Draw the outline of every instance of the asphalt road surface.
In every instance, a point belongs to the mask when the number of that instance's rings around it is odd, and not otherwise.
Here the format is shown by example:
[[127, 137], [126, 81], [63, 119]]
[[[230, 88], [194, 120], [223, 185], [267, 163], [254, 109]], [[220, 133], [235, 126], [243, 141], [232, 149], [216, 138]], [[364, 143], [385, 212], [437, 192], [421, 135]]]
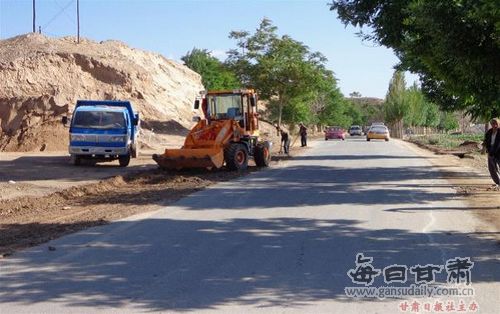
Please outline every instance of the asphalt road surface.
[[[431, 165], [427, 158], [419, 155], [400, 142], [366, 141], [358, 138], [344, 141], [313, 142], [304, 154], [277, 167], [253, 173], [234, 181], [221, 183], [194, 194], [164, 209], [73, 234], [18, 253], [0, 262], [0, 313], [55, 313], [212, 311], [235, 313], [257, 312], [338, 313], [390, 313], [411, 312], [404, 306], [418, 303], [422, 313], [427, 302], [432, 308], [441, 301], [444, 314], [450, 302], [456, 310], [464, 306], [469, 312], [498, 313], [500, 291], [499, 244], [476, 229], [478, 222], [450, 186]], [[429, 264], [436, 265], [435, 285], [445, 285], [449, 274], [456, 274], [453, 269], [441, 269], [449, 259], [471, 257], [473, 267], [462, 264], [459, 277], [462, 282], [470, 275], [471, 285], [460, 285], [461, 297], [443, 296], [420, 298], [411, 296], [400, 299], [354, 298], [346, 296], [345, 287], [365, 287], [352, 281], [347, 273], [350, 269], [356, 279], [370, 279], [370, 275], [362, 276], [362, 271], [370, 270], [369, 264], [360, 264], [356, 272], [356, 256], [359, 252], [373, 258], [372, 265], [375, 272], [391, 265], [422, 266], [413, 273], [408, 269], [405, 283], [385, 283], [382, 273], [375, 277], [371, 286], [409, 287], [417, 278], [431, 280], [422, 269]]]

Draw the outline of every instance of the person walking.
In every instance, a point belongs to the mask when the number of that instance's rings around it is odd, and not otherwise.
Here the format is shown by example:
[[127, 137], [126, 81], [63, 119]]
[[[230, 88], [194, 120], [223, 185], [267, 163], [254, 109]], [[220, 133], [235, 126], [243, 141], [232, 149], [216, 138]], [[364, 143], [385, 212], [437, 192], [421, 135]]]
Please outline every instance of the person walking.
[[299, 132], [301, 139], [301, 147], [303, 147], [307, 146], [307, 127], [301, 122], [299, 125]]
[[492, 179], [495, 183], [493, 187], [497, 189], [500, 187], [500, 133], [498, 128], [500, 123], [500, 119], [495, 118], [490, 121], [491, 127], [485, 134], [483, 145], [485, 148], [488, 155], [488, 168]]

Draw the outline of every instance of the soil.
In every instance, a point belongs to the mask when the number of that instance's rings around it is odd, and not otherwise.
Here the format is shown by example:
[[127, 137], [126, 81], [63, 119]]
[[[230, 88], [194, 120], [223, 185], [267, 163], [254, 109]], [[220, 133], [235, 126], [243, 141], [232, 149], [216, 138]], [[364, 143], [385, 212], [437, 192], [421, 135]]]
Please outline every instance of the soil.
[[493, 182], [490, 177], [487, 167], [487, 157], [477, 152], [472, 152], [461, 158], [460, 157], [446, 152], [442, 150], [438, 152], [430, 151], [412, 143], [404, 142], [409, 148], [428, 158], [432, 162], [433, 166], [441, 170], [442, 176], [450, 182], [452, 187], [456, 190], [458, 196], [462, 198], [468, 205], [468, 209], [479, 219], [481, 223], [477, 228], [476, 232], [485, 236], [493, 237], [500, 241], [500, 191], [491, 188]]
[[[124, 168], [118, 167], [117, 162], [100, 164], [96, 166], [80, 166], [76, 172], [74, 166], [69, 164], [69, 157], [55, 153], [34, 154], [0, 153], [0, 220], [0, 258], [10, 255], [16, 250], [46, 242], [52, 239], [90, 227], [107, 223], [136, 214], [153, 211], [172, 203], [185, 196], [218, 182], [229, 180], [259, 170], [252, 162], [245, 172], [233, 172], [222, 169], [213, 171], [193, 170], [169, 173], [158, 169], [151, 157], [151, 151], [131, 161], [131, 166]], [[277, 154], [280, 145], [274, 145], [272, 167], [291, 157]], [[299, 154], [300, 148], [292, 147], [292, 154]]]
[[96, 42], [82, 37], [79, 44], [73, 37], [53, 38], [35, 32], [11, 38], [0, 40], [0, 81], [2, 85], [0, 92], [0, 150], [12, 152], [60, 151], [66, 149], [68, 142], [67, 130], [61, 124], [61, 117], [70, 115], [77, 100], [82, 99], [111, 100], [129, 100], [140, 114], [144, 126], [158, 133], [164, 133], [167, 129], [169, 134], [181, 133], [192, 127], [193, 101], [203, 88], [200, 75], [175, 61], [169, 60], [159, 54], [136, 49], [117, 41]]
[[231, 172], [222, 170], [213, 172], [193, 171], [180, 174], [170, 174], [160, 170], [155, 169], [144, 171], [138, 174], [124, 176], [120, 175], [94, 183], [73, 187], [41, 197], [22, 197], [0, 201], [0, 254], [7, 255], [17, 249], [42, 243], [62, 235], [136, 214], [155, 210], [216, 182], [232, 179], [248, 172]]
[[465, 158], [463, 157], [472, 158], [471, 154], [477, 153], [481, 151], [482, 144], [477, 142], [471, 141], [466, 141], [459, 145], [459, 147], [455, 149], [449, 149], [434, 145], [423, 143], [421, 141], [410, 138], [409, 137], [408, 142], [412, 143], [420, 147], [430, 151], [438, 155], [452, 155], [456, 156], [460, 158]]

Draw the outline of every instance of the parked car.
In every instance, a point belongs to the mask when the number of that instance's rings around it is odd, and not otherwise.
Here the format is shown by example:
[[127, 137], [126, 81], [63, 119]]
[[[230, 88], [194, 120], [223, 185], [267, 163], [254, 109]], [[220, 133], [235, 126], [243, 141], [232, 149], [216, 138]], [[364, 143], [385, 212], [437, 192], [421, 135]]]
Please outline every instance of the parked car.
[[361, 127], [357, 125], [354, 125], [350, 127], [349, 131], [349, 135], [352, 136], [362, 136], [363, 134], [362, 128]]
[[371, 127], [367, 133], [367, 141], [369, 141], [372, 139], [382, 139], [386, 141], [389, 141], [390, 137], [389, 131], [387, 127], [382, 125], [376, 125]]
[[340, 127], [329, 127], [324, 131], [325, 133], [325, 140], [334, 139], [338, 139], [345, 140], [345, 133], [346, 133], [344, 129]]

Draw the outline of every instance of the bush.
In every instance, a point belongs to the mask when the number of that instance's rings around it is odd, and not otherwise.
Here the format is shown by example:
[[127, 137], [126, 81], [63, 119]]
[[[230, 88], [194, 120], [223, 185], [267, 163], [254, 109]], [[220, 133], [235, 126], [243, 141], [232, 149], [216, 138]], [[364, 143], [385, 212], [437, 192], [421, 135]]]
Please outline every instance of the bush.
[[434, 145], [438, 145], [440, 142], [441, 141], [437, 138], [429, 138], [428, 140], [429, 144]]

